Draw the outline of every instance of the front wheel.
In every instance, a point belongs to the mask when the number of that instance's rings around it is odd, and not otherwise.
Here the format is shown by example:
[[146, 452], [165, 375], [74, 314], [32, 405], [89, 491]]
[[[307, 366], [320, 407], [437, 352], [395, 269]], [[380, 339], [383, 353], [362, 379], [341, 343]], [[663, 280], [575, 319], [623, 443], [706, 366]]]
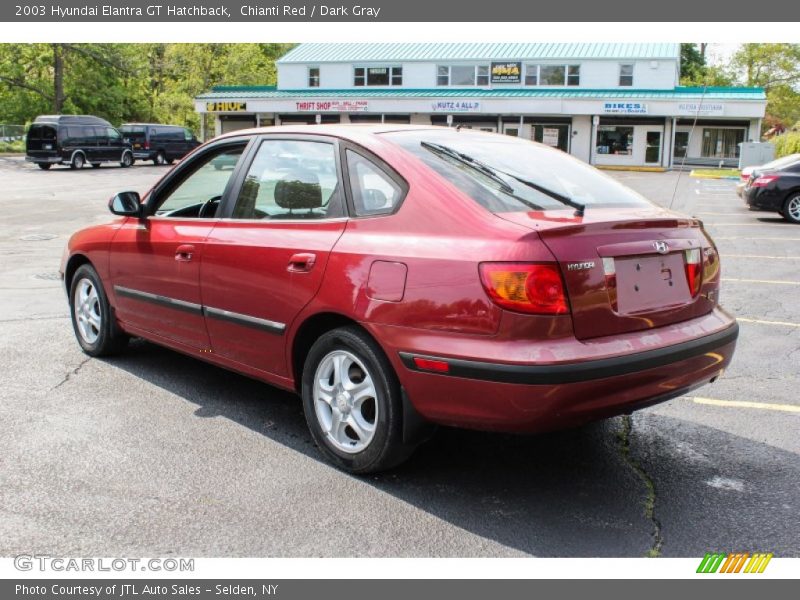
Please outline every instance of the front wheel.
[[800, 193], [794, 193], [787, 198], [783, 206], [781, 213], [784, 218], [791, 223], [800, 224]]
[[128, 336], [119, 329], [97, 272], [91, 265], [85, 264], [77, 269], [70, 286], [70, 303], [73, 328], [78, 342], [85, 353], [91, 356], [103, 356], [113, 354], [123, 349], [128, 341]]
[[302, 380], [302, 394], [305, 417], [313, 438], [320, 449], [331, 462], [349, 472], [363, 474], [387, 469], [405, 460], [415, 448], [402, 442], [402, 403], [400, 385], [392, 368], [379, 346], [364, 332], [356, 327], [344, 327], [327, 332], [318, 339], [310, 350], [304, 366]]
[[43, 170], [48, 170], [52, 167], [51, 163], [37, 163], [38, 167]]
[[133, 155], [129, 152], [124, 152], [121, 158], [120, 164], [122, 168], [127, 168], [133, 165]]

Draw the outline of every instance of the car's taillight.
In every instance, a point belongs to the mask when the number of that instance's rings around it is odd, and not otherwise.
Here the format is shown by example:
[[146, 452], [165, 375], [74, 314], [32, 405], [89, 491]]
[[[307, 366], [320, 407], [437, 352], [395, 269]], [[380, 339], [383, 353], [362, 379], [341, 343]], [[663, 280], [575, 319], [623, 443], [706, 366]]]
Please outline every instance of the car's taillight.
[[569, 310], [564, 287], [559, 267], [555, 264], [511, 263], [481, 263], [480, 268], [481, 280], [486, 291], [492, 300], [500, 307], [519, 312], [550, 315], [567, 314]]
[[143, 144], [143, 149], [148, 150], [150, 149], [150, 145], [148, 141], [145, 141]]
[[684, 251], [685, 261], [685, 269], [687, 281], [692, 297], [694, 297], [699, 293], [702, 277], [701, 252], [699, 248], [693, 248]]
[[756, 178], [750, 185], [752, 187], [765, 187], [780, 178], [778, 175], [761, 175]]

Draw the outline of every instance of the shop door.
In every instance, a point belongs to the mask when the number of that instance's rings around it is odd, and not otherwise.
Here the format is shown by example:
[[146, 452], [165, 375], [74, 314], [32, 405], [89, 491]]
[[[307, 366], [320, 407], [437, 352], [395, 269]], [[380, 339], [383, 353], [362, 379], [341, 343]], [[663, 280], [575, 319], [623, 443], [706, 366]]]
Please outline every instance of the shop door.
[[661, 160], [662, 134], [662, 130], [649, 130], [646, 132], [645, 155], [645, 163], [649, 165], [660, 164]]

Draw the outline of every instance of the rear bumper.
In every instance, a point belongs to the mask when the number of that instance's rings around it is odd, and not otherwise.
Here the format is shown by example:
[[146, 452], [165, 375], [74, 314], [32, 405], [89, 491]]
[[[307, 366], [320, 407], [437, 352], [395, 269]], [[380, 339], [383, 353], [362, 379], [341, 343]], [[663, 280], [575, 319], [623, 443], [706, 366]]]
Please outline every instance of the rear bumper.
[[724, 330], [710, 335], [665, 347], [637, 353], [609, 358], [549, 365], [516, 365], [444, 358], [436, 356], [422, 355], [406, 352], [400, 352], [400, 358], [408, 370], [424, 372], [413, 362], [415, 357], [448, 362], [449, 372], [445, 376], [494, 382], [533, 385], [556, 385], [576, 383], [621, 376], [649, 369], [653, 369], [699, 356], [736, 342], [739, 330], [738, 324], [734, 322], [731, 326]]
[[133, 151], [133, 155], [135, 159], [146, 160], [151, 160], [155, 158], [155, 154], [148, 151]]
[[25, 157], [25, 161], [29, 162], [38, 163], [42, 163], [57, 164], [63, 162], [63, 160], [60, 156], [44, 157], [35, 157], [27, 155]]
[[783, 196], [775, 191], [767, 188], [749, 188], [744, 191], [744, 198], [748, 206], [755, 209], [779, 212], [782, 208]]
[[[614, 339], [583, 342], [574, 339], [568, 342], [569, 350], [559, 352], [571, 358], [561, 361], [544, 363], [507, 363], [400, 349], [390, 355], [400, 380], [415, 408], [424, 418], [442, 424], [486, 430], [529, 432], [563, 428], [635, 410], [682, 395], [713, 380], [722, 374], [732, 358], [738, 334], [738, 326], [728, 314], [718, 309], [712, 313], [691, 321], [663, 328], [618, 336]], [[413, 362], [415, 356], [448, 362], [448, 374], [421, 371]], [[482, 343], [488, 354], [492, 354], [488, 347], [501, 342], [485, 339]], [[439, 340], [445, 346], [455, 347], [451, 338]], [[616, 355], [598, 356], [612, 348], [617, 348]], [[431, 348], [430, 339], [426, 338], [423, 346]]]

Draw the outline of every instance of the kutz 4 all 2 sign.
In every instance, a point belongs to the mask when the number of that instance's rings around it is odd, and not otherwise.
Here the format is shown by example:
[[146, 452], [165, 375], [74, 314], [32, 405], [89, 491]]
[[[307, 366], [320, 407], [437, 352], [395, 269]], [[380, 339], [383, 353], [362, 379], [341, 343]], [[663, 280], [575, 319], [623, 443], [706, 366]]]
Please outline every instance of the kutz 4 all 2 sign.
[[522, 62], [491, 62], [491, 84], [500, 83], [518, 84], [521, 83]]

